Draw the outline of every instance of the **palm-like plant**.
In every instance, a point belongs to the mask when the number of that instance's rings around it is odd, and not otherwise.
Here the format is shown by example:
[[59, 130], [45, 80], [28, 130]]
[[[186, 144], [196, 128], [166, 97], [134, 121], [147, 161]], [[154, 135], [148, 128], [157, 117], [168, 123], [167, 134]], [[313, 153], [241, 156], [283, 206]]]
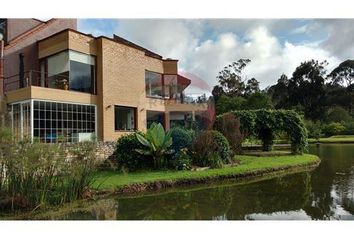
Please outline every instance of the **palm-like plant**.
[[172, 150], [169, 149], [172, 144], [172, 139], [170, 131], [166, 132], [163, 127], [160, 123], [153, 123], [147, 131], [145, 136], [139, 133], [135, 133], [138, 140], [143, 146], [147, 147], [147, 149], [135, 149], [138, 153], [151, 156], [153, 159], [155, 168], [160, 168], [165, 156], [172, 153]]

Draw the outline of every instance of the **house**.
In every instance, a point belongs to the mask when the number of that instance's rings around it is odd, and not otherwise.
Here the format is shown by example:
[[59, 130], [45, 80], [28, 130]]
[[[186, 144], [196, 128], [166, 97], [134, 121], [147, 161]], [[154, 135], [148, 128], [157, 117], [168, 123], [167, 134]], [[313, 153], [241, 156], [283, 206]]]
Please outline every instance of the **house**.
[[61, 139], [71, 142], [86, 140], [95, 136], [102, 141], [114, 141], [121, 136], [136, 131], [143, 131], [153, 122], [161, 122], [167, 130], [173, 125], [187, 124], [194, 120], [201, 122], [206, 112], [210, 113], [211, 105], [207, 103], [196, 103], [185, 95], [185, 89], [191, 84], [191, 80], [178, 74], [178, 60], [165, 58], [116, 35], [111, 38], [104, 36], [97, 37], [77, 31], [76, 19], [53, 19], [46, 21], [42, 21], [34, 19], [0, 19], [0, 31], [3, 37], [1, 51], [3, 55], [0, 70], [0, 111], [2, 115], [2, 122], [7, 122], [13, 130], [14, 135], [20, 138], [27, 136], [37, 138], [44, 142], [55, 142]]

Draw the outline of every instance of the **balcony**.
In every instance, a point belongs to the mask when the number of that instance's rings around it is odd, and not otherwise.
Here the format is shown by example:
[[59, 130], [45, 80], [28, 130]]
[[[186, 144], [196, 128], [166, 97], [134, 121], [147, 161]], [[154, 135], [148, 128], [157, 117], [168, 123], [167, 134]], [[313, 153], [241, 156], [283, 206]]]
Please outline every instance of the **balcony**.
[[3, 86], [4, 94], [16, 90], [32, 86], [55, 89], [67, 90], [88, 93], [92, 94], [96, 94], [95, 84], [91, 84], [91, 78], [87, 82], [85, 78], [81, 78], [78, 82], [77, 79], [70, 79], [69, 71], [63, 74], [51, 74], [47, 72], [42, 72], [34, 70], [26, 71], [22, 74], [19, 74], [4, 78]]

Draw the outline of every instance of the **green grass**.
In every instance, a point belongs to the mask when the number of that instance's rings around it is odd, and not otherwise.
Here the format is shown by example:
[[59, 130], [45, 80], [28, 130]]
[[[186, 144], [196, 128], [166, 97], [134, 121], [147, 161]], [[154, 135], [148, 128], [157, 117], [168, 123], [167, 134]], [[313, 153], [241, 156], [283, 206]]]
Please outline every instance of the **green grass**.
[[111, 171], [100, 171], [96, 174], [94, 183], [92, 184], [92, 188], [100, 190], [110, 190], [115, 189], [132, 184], [168, 180], [189, 180], [207, 177], [227, 176], [233, 174], [239, 174], [262, 170], [276, 168], [280, 168], [290, 166], [303, 165], [313, 163], [319, 158], [315, 155], [305, 154], [303, 155], [280, 156], [272, 157], [258, 157], [241, 155], [243, 156], [236, 156], [236, 159], [240, 160], [240, 165], [218, 169], [210, 169], [202, 171], [156, 171], [146, 172], [122, 173]]
[[[337, 135], [326, 138], [320, 138], [319, 141], [321, 143], [354, 143], [354, 135]], [[308, 140], [309, 143], [317, 143], [318, 141], [316, 139], [310, 138]]]

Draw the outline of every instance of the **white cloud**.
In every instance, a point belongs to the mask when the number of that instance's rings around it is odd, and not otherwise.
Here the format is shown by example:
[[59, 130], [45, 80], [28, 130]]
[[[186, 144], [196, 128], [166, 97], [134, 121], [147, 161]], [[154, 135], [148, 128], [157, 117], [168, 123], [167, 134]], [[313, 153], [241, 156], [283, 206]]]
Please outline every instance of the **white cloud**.
[[[284, 30], [285, 27], [292, 25], [289, 21], [278, 23], [268, 20], [254, 20], [250, 21], [244, 20], [204, 20], [179, 20], [155, 19], [143, 20], [118, 20], [117, 34], [160, 54], [167, 58], [167, 57], [179, 59], [179, 68], [185, 72], [193, 73], [209, 84], [211, 90], [216, 83], [216, 79], [217, 73], [226, 65], [241, 58], [248, 58], [252, 61], [245, 70], [248, 77], [256, 77], [261, 83], [262, 88], [275, 83], [281, 74], [284, 73], [290, 76], [297, 66], [304, 61], [314, 59], [321, 61], [327, 59], [331, 65], [327, 66], [331, 69], [340, 62], [339, 57], [334, 56], [329, 47], [318, 42], [309, 44], [299, 43], [295, 44], [287, 41], [281, 42], [277, 36], [273, 34], [271, 30], [280, 29]], [[244, 33], [238, 35], [233, 30], [237, 26], [242, 26]], [[306, 27], [306, 29], [299, 29], [294, 31], [307, 31], [312, 28]], [[227, 23], [227, 26], [221, 24], [222, 22]]]

